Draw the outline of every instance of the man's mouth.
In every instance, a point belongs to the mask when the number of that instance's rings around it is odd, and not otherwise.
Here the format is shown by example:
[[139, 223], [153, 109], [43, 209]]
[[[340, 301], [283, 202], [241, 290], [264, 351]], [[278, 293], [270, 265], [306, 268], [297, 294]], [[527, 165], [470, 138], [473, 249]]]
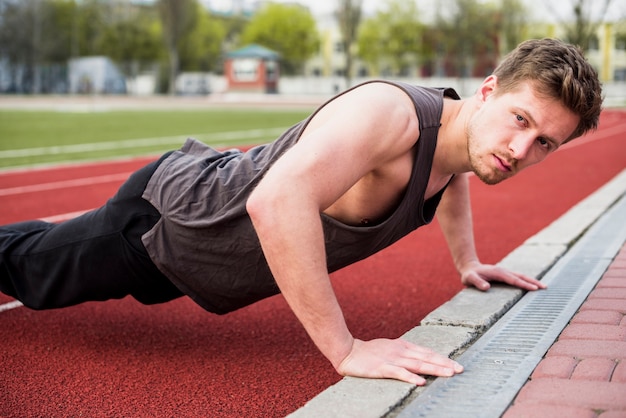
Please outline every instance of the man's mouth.
[[496, 162], [497, 167], [500, 171], [505, 172], [510, 172], [512, 171], [512, 167], [509, 163], [502, 159], [497, 156], [494, 155]]

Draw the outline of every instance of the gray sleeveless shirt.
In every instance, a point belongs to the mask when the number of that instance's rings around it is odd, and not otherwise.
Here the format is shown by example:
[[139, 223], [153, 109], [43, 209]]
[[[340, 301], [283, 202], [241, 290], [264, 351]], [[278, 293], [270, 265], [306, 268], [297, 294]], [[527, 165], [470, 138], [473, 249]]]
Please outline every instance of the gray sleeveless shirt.
[[[289, 148], [296, 143], [315, 112], [308, 118], [290, 128], [274, 142], [256, 147], [244, 152], [238, 150], [218, 151], [192, 139], [188, 140], [180, 150], [174, 152], [162, 162], [150, 180], [143, 195], [162, 215], [156, 225], [141, 238], [154, 264], [181, 290], [206, 310], [220, 314], [232, 311], [278, 293], [278, 288], [271, 274], [245, 207], [248, 196], [272, 164]], [[458, 95], [452, 90], [422, 88], [398, 82], [386, 82], [398, 87], [408, 94], [414, 103], [420, 126], [420, 136], [416, 144], [415, 162], [408, 186], [399, 205], [389, 217], [376, 225], [354, 226], [346, 225], [321, 213], [325, 239], [328, 270], [332, 272], [369, 256], [387, 247], [417, 228], [432, 221], [443, 190], [428, 200], [424, 201], [440, 124], [444, 95], [459, 100]]]

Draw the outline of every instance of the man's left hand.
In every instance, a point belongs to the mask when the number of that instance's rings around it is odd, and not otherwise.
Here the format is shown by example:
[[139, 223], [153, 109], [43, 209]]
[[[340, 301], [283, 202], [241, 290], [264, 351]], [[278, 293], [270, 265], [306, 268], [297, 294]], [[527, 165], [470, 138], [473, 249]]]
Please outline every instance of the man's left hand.
[[547, 285], [531, 277], [518, 273], [516, 273], [501, 267], [476, 262], [466, 267], [461, 273], [461, 282], [467, 286], [473, 286], [482, 291], [486, 291], [491, 287], [489, 282], [501, 282], [526, 290], [535, 290], [547, 288]]

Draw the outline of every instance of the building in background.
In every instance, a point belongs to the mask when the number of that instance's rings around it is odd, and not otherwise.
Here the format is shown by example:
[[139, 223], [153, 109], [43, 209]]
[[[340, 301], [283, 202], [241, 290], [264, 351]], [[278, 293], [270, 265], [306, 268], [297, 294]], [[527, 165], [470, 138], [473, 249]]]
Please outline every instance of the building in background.
[[82, 57], [69, 60], [69, 69], [68, 74], [70, 94], [123, 94], [127, 93], [125, 76], [121, 73], [112, 60], [107, 57], [97, 56], [92, 57]]
[[279, 71], [279, 59], [280, 55], [274, 51], [256, 44], [252, 44], [227, 54], [224, 66], [224, 73], [228, 83], [228, 92], [278, 93]]

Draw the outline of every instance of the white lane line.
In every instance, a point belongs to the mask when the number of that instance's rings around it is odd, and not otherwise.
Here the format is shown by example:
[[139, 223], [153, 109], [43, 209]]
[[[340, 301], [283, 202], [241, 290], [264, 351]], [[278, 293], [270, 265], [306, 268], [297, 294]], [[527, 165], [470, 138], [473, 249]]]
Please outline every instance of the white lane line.
[[132, 173], [130, 172], [124, 172], [126, 173], [121, 173], [76, 179], [54, 182], [15, 187], [0, 189], [0, 196], [7, 196], [53, 190], [107, 183], [126, 180]]
[[146, 147], [161, 145], [181, 145], [187, 137], [192, 137], [206, 142], [225, 141], [238, 141], [277, 136], [283, 133], [288, 128], [280, 127], [281, 128], [261, 129], [203, 134], [132, 139], [116, 141], [67, 145], [6, 150], [0, 151], [0, 159], [29, 157], [34, 156], [79, 153], [97, 151]]
[[3, 303], [5, 304], [0, 304], [0, 312], [8, 311], [14, 309], [24, 306], [23, 305], [21, 302], [17, 301], [11, 301], [13, 302]]

